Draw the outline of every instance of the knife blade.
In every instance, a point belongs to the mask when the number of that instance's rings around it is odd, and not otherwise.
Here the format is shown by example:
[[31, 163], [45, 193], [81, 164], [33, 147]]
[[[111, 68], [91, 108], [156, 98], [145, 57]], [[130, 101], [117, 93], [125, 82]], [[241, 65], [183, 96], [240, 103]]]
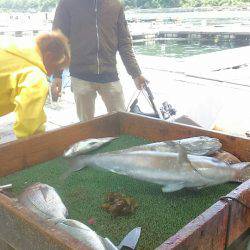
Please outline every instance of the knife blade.
[[12, 188], [12, 184], [8, 184], [0, 186], [0, 192], [5, 190], [10, 189]]
[[140, 237], [141, 231], [141, 227], [136, 227], [138, 228], [135, 228], [128, 233], [120, 243], [117, 247], [119, 249], [117, 250], [121, 250], [124, 247], [126, 247], [133, 250], [135, 249], [137, 244]]

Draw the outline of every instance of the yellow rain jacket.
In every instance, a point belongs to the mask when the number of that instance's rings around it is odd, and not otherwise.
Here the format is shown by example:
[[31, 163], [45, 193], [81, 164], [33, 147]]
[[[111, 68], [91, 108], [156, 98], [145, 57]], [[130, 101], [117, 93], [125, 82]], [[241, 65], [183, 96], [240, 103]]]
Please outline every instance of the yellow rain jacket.
[[0, 38], [0, 117], [13, 111], [14, 111], [16, 119], [14, 126], [14, 132], [17, 138], [25, 137], [39, 132], [43, 132], [45, 128], [46, 116], [43, 109], [48, 91], [48, 84], [46, 74], [47, 73], [42, 60], [41, 54], [39, 49], [34, 41], [18, 40], [13, 38], [7, 39]]

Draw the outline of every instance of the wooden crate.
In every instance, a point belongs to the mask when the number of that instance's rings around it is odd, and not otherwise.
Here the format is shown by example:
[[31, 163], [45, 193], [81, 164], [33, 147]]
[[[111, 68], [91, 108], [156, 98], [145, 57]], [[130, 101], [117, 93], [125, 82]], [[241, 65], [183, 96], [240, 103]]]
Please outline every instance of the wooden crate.
[[[236, 137], [184, 125], [170, 123], [161, 120], [125, 113], [117, 113], [100, 117], [85, 123], [80, 123], [35, 136], [25, 139], [3, 144], [0, 147], [0, 176], [5, 176], [15, 172], [52, 159], [62, 155], [64, 149], [73, 143], [80, 140], [93, 137], [119, 136], [121, 134], [127, 134], [142, 137], [153, 141], [157, 141], [177, 139], [204, 135], [219, 138], [223, 145], [223, 149], [230, 152], [243, 161], [250, 161], [250, 140], [244, 138]], [[250, 213], [249, 209], [233, 199], [227, 200], [220, 200], [184, 227], [174, 235], [165, 241], [158, 249], [224, 249], [229, 246], [239, 238], [246, 233], [250, 225]], [[0, 193], [0, 247], [4, 249], [10, 249], [9, 246], [18, 249], [87, 249], [82, 243], [65, 232], [57, 229], [46, 221], [39, 219], [36, 215], [5, 195]], [[230, 193], [227, 195], [241, 201], [249, 206], [250, 202], [250, 180], [248, 180]]]

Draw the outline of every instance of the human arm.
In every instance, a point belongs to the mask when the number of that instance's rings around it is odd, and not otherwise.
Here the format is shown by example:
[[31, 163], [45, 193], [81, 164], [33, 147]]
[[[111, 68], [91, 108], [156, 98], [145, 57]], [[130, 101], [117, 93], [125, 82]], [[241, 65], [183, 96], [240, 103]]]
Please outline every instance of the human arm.
[[43, 107], [44, 107], [48, 91], [48, 83], [45, 74], [44, 74], [38, 70], [34, 70], [29, 72], [24, 73], [19, 77], [18, 81], [17, 94], [14, 101], [15, 107], [15, 117], [14, 132], [17, 138], [21, 138], [29, 136], [37, 133], [44, 132], [45, 128], [46, 116]]
[[[58, 4], [57, 8], [56, 9], [55, 16], [53, 22], [52, 29], [55, 30], [60, 29], [67, 38], [71, 37], [70, 36], [70, 15], [68, 9], [67, 4], [65, 0], [61, 0]], [[61, 95], [62, 83], [62, 71], [59, 71], [54, 74], [52, 83], [51, 88], [52, 97], [53, 101], [57, 101], [58, 97], [62, 96]]]
[[131, 36], [128, 27], [127, 22], [125, 18], [124, 10], [122, 7], [121, 9], [118, 20], [118, 28], [117, 26], [118, 34], [118, 50], [124, 65], [125, 65], [127, 71], [132, 77], [136, 86], [138, 89], [142, 89], [145, 83], [149, 82], [148, 81], [141, 73], [140, 67], [139, 66], [137, 62], [133, 51], [132, 42]]
[[59, 75], [58, 77], [53, 78], [51, 86], [51, 91], [52, 99], [53, 101], [57, 101], [60, 96], [61, 96], [62, 86], [62, 79]]
[[145, 85], [146, 84], [150, 82], [142, 75], [141, 75], [137, 76], [137, 77], [133, 79], [136, 86], [138, 90], [144, 89], [143, 88]]
[[70, 37], [70, 15], [68, 9], [67, 3], [65, 0], [61, 0], [58, 4], [55, 14], [52, 26], [52, 30], [61, 30], [64, 35], [68, 38]]

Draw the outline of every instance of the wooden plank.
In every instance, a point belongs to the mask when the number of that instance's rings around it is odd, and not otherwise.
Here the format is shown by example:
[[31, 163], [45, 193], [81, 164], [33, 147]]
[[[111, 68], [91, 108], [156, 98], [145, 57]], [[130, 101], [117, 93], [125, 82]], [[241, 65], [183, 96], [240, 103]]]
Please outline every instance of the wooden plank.
[[225, 244], [226, 240], [226, 231], [228, 219], [228, 205], [220, 201], [200, 215], [194, 220], [189, 223], [174, 235], [157, 248], [157, 250], [167, 250], [171, 249], [180, 250], [186, 249], [191, 250], [204, 249], [202, 250], [220, 249], [224, 249]]
[[250, 226], [249, 229], [243, 234], [232, 244], [228, 247], [227, 246], [226, 250], [249, 250], [250, 248]]
[[7, 244], [11, 245], [15, 249], [23, 250], [42, 249], [59, 250], [66, 249], [83, 250], [87, 250], [83, 243], [76, 239], [71, 236], [67, 233], [62, 230], [59, 230], [48, 222], [40, 218], [35, 214], [11, 199], [4, 195], [0, 193], [0, 239], [4, 239]]
[[174, 123], [170, 123], [166, 121], [152, 118], [144, 116], [141, 116], [129, 113], [119, 113], [120, 117], [121, 133], [131, 134], [132, 135], [142, 137], [154, 141], [158, 141], [178, 139], [191, 137], [196, 136], [206, 136], [218, 138], [221, 142], [223, 146], [223, 149], [233, 154], [237, 157], [242, 161], [250, 161], [250, 140], [245, 138], [228, 135], [224, 133], [211, 131], [200, 128], [195, 127], [181, 124]]
[[77, 141], [88, 138], [93, 137], [117, 136], [119, 133], [118, 113], [113, 115], [100, 117], [85, 123], [79, 123], [42, 134], [29, 137], [29, 138], [3, 144], [0, 145], [0, 176], [4, 176], [14, 172], [42, 162], [50, 160], [61, 155], [66, 148]]
[[[250, 180], [248, 180], [237, 188], [231, 192], [226, 196], [234, 198], [227, 201], [230, 207], [230, 215], [228, 227], [228, 233], [226, 245], [229, 246], [236, 240], [240, 237], [242, 233], [246, 232], [250, 227], [250, 208], [249, 210], [250, 204]], [[245, 203], [248, 207], [244, 206]], [[237, 202], [237, 200], [239, 201], [241, 202]], [[239, 203], [242, 202], [243, 204]]]
[[[221, 133], [217, 133], [194, 127], [177, 124], [169, 123], [165, 121], [137, 115], [125, 113], [120, 113], [102, 117], [86, 123], [81, 123], [63, 128], [58, 130], [0, 146], [0, 166], [0, 170], [2, 175], [51, 159], [61, 154], [67, 146], [81, 139], [92, 137], [116, 136], [122, 133], [138, 136], [157, 141], [185, 138], [187, 137], [205, 135], [219, 138], [223, 144], [225, 150], [235, 154], [242, 160], [250, 160], [250, 140], [242, 138], [230, 136]], [[225, 201], [219, 201], [187, 225], [176, 234], [161, 245], [158, 249], [224, 249], [225, 245], [229, 245], [245, 232], [249, 226], [250, 215], [248, 210], [237, 202], [233, 200], [229, 202]], [[73, 238], [62, 230], [57, 230], [45, 220], [41, 220], [37, 216], [6, 196], [0, 193], [0, 237], [13, 247], [19, 249], [84, 249], [82, 243]], [[250, 204], [250, 180], [244, 183], [237, 189], [232, 192], [228, 195], [238, 199], [247, 204]]]

